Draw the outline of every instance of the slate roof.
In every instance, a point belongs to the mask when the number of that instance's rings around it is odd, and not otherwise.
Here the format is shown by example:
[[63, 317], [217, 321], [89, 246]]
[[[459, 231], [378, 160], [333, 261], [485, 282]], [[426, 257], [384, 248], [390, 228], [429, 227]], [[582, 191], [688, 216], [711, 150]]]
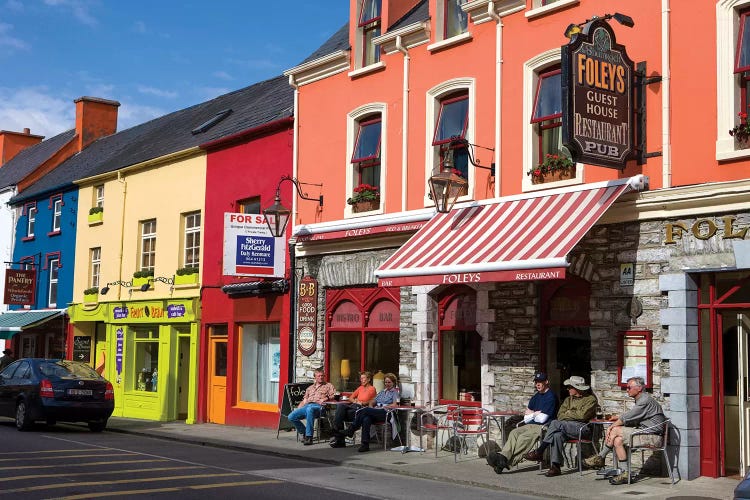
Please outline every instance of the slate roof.
[[75, 136], [75, 129], [71, 129], [23, 150], [0, 167], [0, 190], [15, 185], [31, 173], [42, 163], [48, 159]]
[[314, 52], [299, 64], [301, 65], [305, 63], [333, 53], [340, 50], [350, 50], [349, 37], [349, 23], [347, 22]]
[[428, 20], [430, 18], [429, 11], [429, 5], [427, 0], [422, 0], [400, 19], [390, 26], [388, 30], [392, 31], [396, 29], [416, 23]]
[[[279, 76], [218, 97], [214, 99], [152, 120], [95, 141], [80, 153], [66, 161], [9, 201], [16, 204], [44, 194], [68, 189], [73, 186], [73, 181], [109, 172], [193, 147], [293, 115], [293, 90], [284, 76]], [[232, 113], [204, 132], [196, 134], [190, 132], [225, 109], [231, 109]]]

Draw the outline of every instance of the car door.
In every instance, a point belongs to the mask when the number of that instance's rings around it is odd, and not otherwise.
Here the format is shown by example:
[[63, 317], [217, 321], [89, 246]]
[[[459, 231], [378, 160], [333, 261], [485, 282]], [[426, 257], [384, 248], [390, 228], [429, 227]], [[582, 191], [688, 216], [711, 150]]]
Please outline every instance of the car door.
[[13, 417], [15, 414], [15, 408], [13, 392], [13, 381], [12, 376], [21, 363], [20, 361], [15, 361], [0, 372], [0, 416]]

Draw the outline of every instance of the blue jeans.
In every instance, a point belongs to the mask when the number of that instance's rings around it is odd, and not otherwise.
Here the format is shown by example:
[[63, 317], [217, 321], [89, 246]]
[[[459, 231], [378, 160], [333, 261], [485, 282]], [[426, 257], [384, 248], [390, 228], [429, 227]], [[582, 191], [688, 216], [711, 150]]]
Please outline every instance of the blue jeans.
[[[321, 405], [314, 403], [309, 403], [303, 407], [295, 409], [287, 416], [288, 420], [294, 425], [298, 433], [308, 437], [313, 437], [314, 423], [315, 419], [321, 415]], [[306, 420], [306, 424], [304, 426], [301, 422], [302, 418]]]
[[361, 426], [362, 430], [361, 439], [362, 444], [366, 444], [369, 443], [370, 437], [370, 428], [373, 423], [385, 422], [387, 414], [386, 410], [382, 408], [365, 407], [357, 410], [355, 418], [351, 429], [356, 432]]

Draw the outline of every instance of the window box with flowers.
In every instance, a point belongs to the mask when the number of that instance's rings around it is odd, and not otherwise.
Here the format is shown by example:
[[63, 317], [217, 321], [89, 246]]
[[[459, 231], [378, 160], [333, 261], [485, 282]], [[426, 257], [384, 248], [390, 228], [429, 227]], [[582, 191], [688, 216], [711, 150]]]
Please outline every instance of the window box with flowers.
[[94, 303], [98, 302], [99, 287], [92, 287], [91, 288], [85, 289], [83, 293], [84, 295], [84, 303]]
[[532, 184], [540, 184], [546, 182], [551, 182], [572, 179], [576, 177], [576, 163], [566, 156], [555, 154], [546, 154], [544, 160], [539, 164], [527, 172], [527, 175], [531, 176]]
[[354, 194], [352, 197], [347, 199], [347, 203], [353, 207], [353, 212], [357, 213], [376, 210], [380, 207], [380, 196], [378, 187], [367, 184], [360, 184], [353, 189]]
[[173, 282], [175, 286], [186, 285], [196, 285], [198, 281], [199, 271], [199, 267], [190, 266], [177, 269]]
[[150, 286], [152, 279], [154, 275], [154, 271], [149, 269], [145, 270], [137, 271], [133, 273], [132, 288], [139, 288], [147, 284]]
[[88, 220], [89, 225], [99, 224], [103, 222], [103, 207], [91, 207], [89, 211]]
[[735, 125], [729, 132], [730, 135], [734, 137], [736, 145], [741, 149], [747, 149], [750, 145], [750, 124], [747, 120], [748, 116], [747, 112], [739, 112], [738, 115], [740, 119], [740, 124]]

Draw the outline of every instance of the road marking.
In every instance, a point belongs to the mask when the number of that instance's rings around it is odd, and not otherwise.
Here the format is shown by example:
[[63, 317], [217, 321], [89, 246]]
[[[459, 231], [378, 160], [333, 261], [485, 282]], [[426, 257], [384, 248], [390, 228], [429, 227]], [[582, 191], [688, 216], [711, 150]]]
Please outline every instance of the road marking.
[[[102, 453], [96, 454], [70, 455], [56, 456], [34, 457], [24, 458], [23, 461], [34, 460], [56, 460], [74, 458], [88, 458], [95, 457], [118, 456], [122, 456], [122, 452], [115, 453]], [[20, 460], [17, 458], [0, 458], [0, 462], [12, 461], [17, 462]]]
[[85, 452], [104, 451], [108, 450], [105, 448], [98, 448], [82, 449], [77, 449], [51, 450], [28, 451], [8, 452], [0, 452], [0, 456], [8, 455], [10, 456], [14, 456], [26, 454], [32, 454], [55, 453]]
[[[132, 463], [161, 462], [167, 462], [167, 459], [138, 459], [134, 460], [107, 461], [99, 462], [91, 462], [71, 464], [65, 464], [65, 467], [88, 467], [94, 465], [110, 465]], [[2, 470], [12, 470], [35, 469], [56, 468], [60, 468], [59, 463], [54, 465], [33, 465], [23, 466], [3, 467]]]
[[111, 492], [97, 492], [85, 494], [63, 497], [56, 497], [60, 500], [75, 500], [93, 498], [100, 498], [108, 496], [140, 495], [167, 492], [174, 492], [188, 490], [197, 490], [228, 487], [253, 486], [257, 486], [269, 484], [279, 484], [283, 481], [271, 480], [261, 480], [259, 481], [251, 481], [228, 483], [223, 483], [208, 485], [201, 485], [178, 487], [170, 487], [154, 489], [130, 490]]
[[[110, 471], [86, 472], [75, 473], [75, 477], [86, 476], [129, 473], [138, 472], [153, 472], [160, 471], [181, 470], [202, 468], [199, 466], [180, 466], [176, 467], [159, 467], [144, 469], [145, 468], [133, 469], [122, 469]], [[2, 482], [11, 481], [46, 478], [66, 477], [72, 475], [69, 471], [68, 473], [50, 474], [37, 474], [9, 477], [3, 477]], [[7, 470], [5, 467], [0, 470]]]
[[106, 481], [70, 482], [32, 486], [12, 489], [0, 489], [0, 493], [8, 493], [27, 492], [70, 487], [95, 486], [102, 486], [118, 484], [143, 483], [149, 482], [168, 481], [190, 479], [212, 478], [217, 477], [239, 476], [241, 473], [224, 473], [222, 474], [209, 473], [205, 474], [186, 476], [185, 475], [127, 479]]

